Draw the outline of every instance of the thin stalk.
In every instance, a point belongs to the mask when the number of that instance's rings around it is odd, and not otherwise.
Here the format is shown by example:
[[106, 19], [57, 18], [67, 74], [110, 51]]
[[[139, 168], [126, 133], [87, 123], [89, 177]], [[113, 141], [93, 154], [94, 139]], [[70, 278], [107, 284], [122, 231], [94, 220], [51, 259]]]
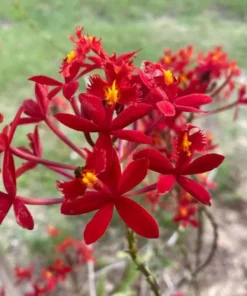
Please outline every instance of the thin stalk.
[[45, 121], [47, 125], [61, 140], [73, 150], [77, 153], [83, 158], [87, 158], [86, 157], [83, 151], [79, 148], [64, 135], [51, 121], [47, 116], [45, 120]]
[[54, 205], [62, 203], [64, 199], [62, 198], [48, 198], [44, 199], [36, 198], [29, 198], [18, 196], [16, 197], [23, 201], [24, 204], [31, 205]]
[[151, 290], [155, 296], [161, 296], [160, 286], [159, 285], [155, 277], [144, 262], [141, 261], [138, 255], [137, 242], [136, 236], [135, 235], [133, 231], [129, 229], [127, 229], [128, 250], [129, 251], [127, 251], [130, 256], [132, 260], [135, 264], [137, 268], [142, 274], [146, 279], [150, 286]]

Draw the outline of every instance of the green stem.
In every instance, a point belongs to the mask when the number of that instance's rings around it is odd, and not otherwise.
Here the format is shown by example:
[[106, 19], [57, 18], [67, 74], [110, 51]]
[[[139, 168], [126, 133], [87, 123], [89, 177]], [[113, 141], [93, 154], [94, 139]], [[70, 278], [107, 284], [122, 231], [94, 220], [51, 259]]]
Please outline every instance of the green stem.
[[135, 264], [137, 268], [145, 277], [150, 286], [151, 289], [155, 296], [161, 296], [161, 293], [159, 285], [155, 277], [149, 269], [144, 262], [141, 261], [138, 255], [137, 240], [135, 235], [133, 231], [129, 229], [127, 229], [127, 233], [128, 247], [129, 248], [128, 252], [132, 260]]

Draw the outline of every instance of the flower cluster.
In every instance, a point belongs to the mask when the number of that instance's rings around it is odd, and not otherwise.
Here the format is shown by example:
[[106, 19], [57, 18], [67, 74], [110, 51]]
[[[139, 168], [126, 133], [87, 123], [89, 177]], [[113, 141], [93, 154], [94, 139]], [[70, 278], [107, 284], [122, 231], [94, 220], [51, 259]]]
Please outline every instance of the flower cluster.
[[[207, 206], [211, 204], [211, 196], [207, 190], [215, 187], [205, 174], [217, 168], [225, 157], [212, 151], [219, 146], [214, 143], [211, 135], [193, 124], [193, 119], [235, 107], [237, 113], [239, 105], [246, 104], [245, 88], [235, 81], [240, 72], [235, 62], [231, 62], [219, 46], [206, 54], [200, 53], [196, 56], [192, 46], [180, 50], [174, 53], [170, 50], [165, 51], [163, 57], [157, 62], [143, 61], [140, 68], [133, 63], [137, 52], [124, 53], [120, 55], [106, 53], [101, 39], [83, 33], [83, 28], [76, 28], [76, 36], [70, 38], [73, 43], [73, 48], [62, 61], [60, 72], [62, 78], [59, 80], [43, 75], [34, 76], [28, 79], [34, 83], [34, 98], [24, 101], [10, 125], [4, 127], [0, 136], [0, 151], [3, 155], [2, 172], [3, 182], [6, 192], [0, 192], [0, 224], [13, 206], [17, 223], [24, 228], [33, 229], [35, 223], [26, 205], [42, 205], [61, 204], [61, 213], [65, 215], [80, 215], [92, 212], [96, 212], [84, 229], [85, 244], [94, 243], [104, 235], [112, 219], [114, 208], [125, 225], [139, 235], [149, 239], [159, 238], [159, 227], [155, 219], [143, 206], [141, 197], [137, 201], [132, 197], [143, 196], [152, 206], [153, 211], [158, 206], [166, 207], [167, 198], [175, 201], [174, 220], [185, 226], [189, 224], [197, 226], [196, 214], [199, 203]], [[42, 165], [60, 175], [55, 182], [61, 198], [27, 198], [17, 194], [16, 180], [29, 170], [33, 169], [38, 165]], [[78, 166], [43, 158], [43, 145], [39, 133], [39, 125], [42, 121], [49, 129], [79, 156]], [[35, 124], [34, 131], [28, 134], [29, 148], [13, 146], [12, 141], [17, 129], [30, 124]], [[81, 148], [74, 144], [61, 130], [62, 125], [78, 132], [79, 139], [83, 135], [90, 148]], [[234, 89], [238, 90], [238, 98], [232, 103], [228, 103], [227, 95]], [[68, 270], [61, 261], [57, 261], [53, 271]], [[25, 160], [23, 164], [16, 168], [15, 157]], [[60, 248], [64, 250], [72, 243], [67, 240]], [[81, 90], [86, 80], [84, 91]], [[203, 105], [210, 105], [205, 110]], [[211, 106], [218, 106], [213, 111]], [[58, 277], [64, 278], [63, 272]], [[51, 233], [56, 234], [51, 228]]]
[[[23, 294], [26, 296], [42, 296], [55, 290], [57, 286], [67, 280], [69, 275], [75, 281], [78, 273], [78, 269], [89, 262], [95, 263], [96, 262], [93, 256], [93, 250], [91, 246], [87, 246], [84, 241], [76, 240], [69, 237], [66, 238], [58, 244], [55, 242], [60, 239], [62, 232], [54, 227], [49, 225], [48, 232], [49, 236], [53, 239], [56, 257], [53, 264], [49, 265], [42, 269], [39, 276], [35, 271], [33, 265], [25, 268], [18, 266], [15, 267], [14, 272], [16, 280], [15, 284], [20, 287], [20, 285], [24, 285], [28, 287], [28, 291]], [[73, 282], [73, 285], [78, 284]]]

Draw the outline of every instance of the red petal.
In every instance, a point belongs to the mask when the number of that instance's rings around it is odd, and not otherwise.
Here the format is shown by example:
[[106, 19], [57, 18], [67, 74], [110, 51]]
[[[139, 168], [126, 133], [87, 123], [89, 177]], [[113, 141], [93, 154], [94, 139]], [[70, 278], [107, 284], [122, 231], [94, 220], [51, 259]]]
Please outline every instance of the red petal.
[[174, 116], [176, 112], [175, 109], [174, 105], [168, 101], [163, 100], [161, 101], [156, 103], [156, 105], [161, 112], [166, 116]]
[[169, 174], [173, 172], [175, 170], [174, 169], [171, 163], [165, 155], [154, 149], [150, 149], [144, 149], [134, 154], [134, 159], [146, 157], [149, 161], [149, 169], [157, 172], [163, 174]]
[[17, 223], [22, 227], [26, 229], [32, 230], [34, 227], [34, 222], [32, 217], [30, 213], [25, 205], [20, 199], [16, 198], [15, 199], [13, 205], [15, 215]]
[[6, 147], [7, 149], [8, 143], [8, 136], [4, 133], [0, 133], [0, 153], [4, 151], [5, 151]]
[[106, 169], [107, 162], [107, 158], [110, 158], [112, 162], [112, 142], [110, 136], [105, 135], [101, 134], [96, 142], [92, 153], [90, 153], [86, 161], [85, 169], [93, 170], [96, 174], [98, 174]]
[[87, 191], [83, 197], [77, 199], [70, 202], [64, 202], [61, 206], [61, 213], [65, 215], [79, 215], [91, 212], [97, 210], [106, 204], [107, 200], [108, 202], [107, 196], [100, 192], [93, 192]]
[[185, 106], [175, 104], [176, 108], [181, 111], [186, 112], [194, 112], [203, 113], [207, 113], [207, 111], [204, 111], [200, 109], [195, 107]]
[[88, 114], [90, 119], [96, 124], [99, 126], [105, 125], [106, 121], [105, 114], [105, 110], [103, 106], [102, 101], [97, 97], [93, 95], [84, 94], [80, 94], [79, 98], [82, 105], [82, 108], [85, 108], [86, 114]]
[[175, 176], [173, 175], [160, 175], [158, 180], [157, 189], [158, 193], [163, 194], [167, 193], [171, 189], [175, 182]]
[[140, 103], [135, 105], [130, 106], [123, 111], [113, 120], [112, 125], [112, 129], [117, 130], [123, 129], [124, 128], [137, 120], [150, 113], [150, 112], [152, 108], [151, 106], [147, 104]]
[[48, 101], [49, 103], [48, 97], [47, 88], [40, 84], [36, 84], [35, 87], [35, 93], [36, 97], [41, 109], [43, 115], [45, 116], [47, 112], [48, 106]]
[[84, 239], [86, 244], [91, 244], [95, 242], [102, 237], [105, 233], [112, 219], [114, 204], [110, 203], [108, 203], [108, 204], [101, 208], [93, 217], [90, 221], [85, 228], [84, 233]]
[[84, 118], [78, 117], [74, 115], [63, 113], [58, 113], [53, 116], [57, 119], [57, 120], [66, 126], [70, 128], [78, 131], [87, 132], [97, 132], [103, 130], [101, 129], [103, 128], [99, 127], [92, 122]]
[[8, 195], [2, 192], [0, 192], [0, 223], [1, 225], [8, 212], [12, 204], [11, 200], [9, 199]]
[[24, 110], [24, 105], [23, 105], [20, 107], [19, 108], [13, 121], [12, 121], [9, 133], [9, 138], [8, 136], [9, 145], [11, 142], [13, 137], [19, 122], [21, 115]]
[[33, 76], [28, 79], [28, 80], [33, 81], [37, 83], [46, 85], [51, 86], [58, 86], [62, 85], [62, 83], [52, 78], [46, 76], [40, 75], [38, 76]]
[[210, 205], [211, 204], [210, 202], [211, 198], [210, 195], [207, 190], [198, 183], [197, 182], [193, 180], [182, 176], [178, 176], [176, 179], [182, 188], [194, 197], [200, 202], [206, 205]]
[[179, 98], [175, 100], [175, 105], [186, 106], [198, 106], [211, 103], [212, 102], [212, 98], [207, 95], [203, 94], [191, 94]]
[[48, 99], [50, 100], [55, 96], [58, 94], [61, 89], [61, 86], [59, 86], [54, 88], [50, 91], [49, 91], [48, 95]]
[[40, 107], [38, 103], [30, 99], [28, 99], [23, 102], [24, 107], [24, 113], [29, 116], [31, 117], [38, 118], [41, 120], [45, 117], [42, 115]]
[[12, 154], [8, 151], [6, 151], [4, 155], [3, 164], [3, 171], [2, 175], [3, 179], [3, 183], [6, 190], [10, 197], [13, 198], [16, 196], [16, 180], [15, 169], [14, 160]]
[[72, 200], [78, 197], [79, 196], [83, 196], [85, 192], [86, 188], [86, 186], [79, 178], [71, 181], [65, 182], [63, 182], [57, 181], [57, 188], [61, 191], [65, 198], [66, 199]]
[[142, 207], [139, 204], [132, 200], [126, 197], [121, 197], [117, 198], [115, 205], [118, 212], [123, 221], [136, 233], [141, 236], [148, 238], [158, 238], [159, 236], [159, 230], [158, 225], [154, 218]]
[[200, 157], [199, 157], [189, 164], [181, 173], [181, 174], [186, 175], [190, 175], [204, 173], [212, 170], [218, 167], [223, 161], [225, 157], [221, 155], [213, 153], [209, 154], [207, 154]]
[[111, 134], [118, 138], [132, 142], [134, 142], [146, 144], [152, 144], [152, 142], [150, 138], [142, 132], [138, 131], [130, 130], [119, 130], [117, 131], [112, 131]]
[[63, 94], [66, 99], [70, 100], [71, 98], [76, 92], [79, 87], [79, 83], [76, 81], [71, 81], [71, 82], [63, 84], [62, 88]]
[[97, 176], [106, 186], [115, 191], [117, 189], [121, 175], [121, 169], [118, 156], [115, 150], [116, 149], [112, 149], [112, 153], [111, 162], [108, 162], [107, 160], [107, 167], [106, 171], [102, 173]]
[[121, 195], [124, 193], [129, 191], [139, 184], [146, 177], [148, 169], [148, 161], [146, 158], [143, 158], [135, 160], [128, 165], [124, 171], [120, 179], [118, 190], [119, 195]]

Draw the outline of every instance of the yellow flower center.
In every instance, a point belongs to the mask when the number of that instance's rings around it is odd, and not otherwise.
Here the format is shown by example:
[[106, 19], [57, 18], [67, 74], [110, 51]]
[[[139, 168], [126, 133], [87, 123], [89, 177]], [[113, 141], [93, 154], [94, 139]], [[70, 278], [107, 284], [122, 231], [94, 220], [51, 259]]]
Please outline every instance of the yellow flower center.
[[191, 151], [190, 153], [189, 149], [192, 144], [193, 143], [189, 141], [188, 138], [188, 133], [185, 133], [183, 139], [182, 143], [181, 147], [182, 145], [182, 149], [185, 153], [186, 151], [187, 156], [190, 156], [191, 155]]
[[165, 84], [168, 86], [172, 84], [173, 84], [174, 80], [172, 72], [169, 70], [164, 70], [164, 76]]
[[74, 58], [76, 57], [76, 53], [75, 50], [73, 50], [67, 54], [66, 58], [68, 63], [71, 63]]
[[171, 62], [171, 57], [169, 56], [165, 56], [164, 58], [164, 62], [168, 64]]
[[119, 91], [116, 86], [116, 80], [114, 80], [113, 84], [110, 86], [105, 88], [105, 99], [108, 105], [112, 105], [118, 102], [119, 98]]
[[46, 278], [46, 279], [50, 279], [54, 276], [53, 275], [50, 271], [45, 271], [44, 274]]
[[97, 179], [96, 175], [92, 172], [88, 171], [84, 172], [82, 172], [82, 182], [88, 186], [89, 187], [93, 187], [95, 184], [97, 180]]
[[180, 208], [179, 213], [180, 211], [180, 215], [183, 217], [186, 217], [188, 214], [188, 210], [185, 208]]
[[87, 41], [88, 40], [92, 41], [94, 37], [95, 36], [88, 35], [84, 37]]

